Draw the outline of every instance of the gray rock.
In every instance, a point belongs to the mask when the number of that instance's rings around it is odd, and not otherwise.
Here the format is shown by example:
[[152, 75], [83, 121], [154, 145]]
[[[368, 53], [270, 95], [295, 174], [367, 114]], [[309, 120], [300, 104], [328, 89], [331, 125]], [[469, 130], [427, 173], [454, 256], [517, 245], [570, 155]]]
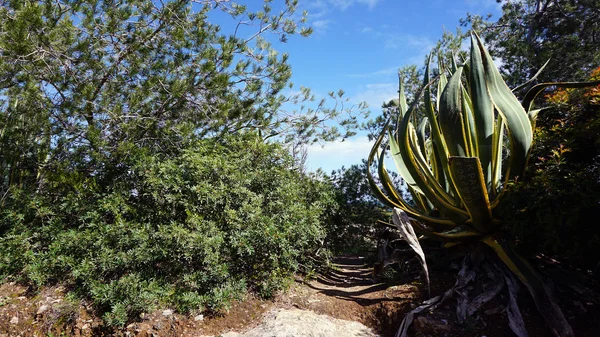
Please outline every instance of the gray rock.
[[337, 319], [324, 315], [317, 314], [311, 311], [295, 309], [277, 309], [268, 313], [264, 316], [263, 321], [260, 325], [243, 333], [231, 332], [221, 335], [224, 337], [326, 337], [334, 336], [355, 337], [379, 337], [375, 333], [361, 323]]
[[48, 310], [49, 306], [47, 305], [43, 305], [39, 307], [36, 313], [37, 315], [41, 315]]

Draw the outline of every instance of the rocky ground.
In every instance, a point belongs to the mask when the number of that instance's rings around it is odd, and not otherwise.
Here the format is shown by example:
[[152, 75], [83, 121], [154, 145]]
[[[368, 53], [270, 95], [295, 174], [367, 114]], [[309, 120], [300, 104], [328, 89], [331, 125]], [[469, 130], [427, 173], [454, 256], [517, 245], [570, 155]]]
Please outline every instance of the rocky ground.
[[[336, 336], [351, 337], [393, 336], [405, 313], [420, 303], [426, 296], [420, 292], [425, 288], [419, 280], [418, 268], [408, 269], [404, 279], [396, 279], [394, 285], [373, 282], [371, 265], [359, 256], [337, 258], [334, 268], [311, 279], [299, 278], [289, 291], [270, 301], [250, 297], [233, 305], [230, 310], [217, 317], [205, 317], [201, 315], [190, 317], [180, 315], [167, 308], [141, 316], [139, 320], [121, 329], [115, 330], [106, 328], [101, 319], [91, 314], [92, 310], [81, 303], [69, 300], [61, 287], [48, 288], [36, 293], [28, 293], [27, 289], [17, 284], [10, 283], [0, 286], [0, 337], [25, 336], [124, 336], [147, 337], [179, 336], [268, 337]], [[457, 336], [498, 337], [511, 335], [504, 311], [505, 298], [501, 297], [487, 305], [482, 312], [466, 323], [457, 324], [453, 305], [449, 303], [433, 313], [428, 313], [417, 317], [411, 329], [411, 336]], [[574, 301], [579, 304], [569, 306], [567, 314], [578, 336], [590, 336], [600, 328], [600, 324], [596, 319], [600, 313], [597, 303]], [[522, 296], [523, 300], [521, 306], [525, 320], [531, 328], [529, 332], [531, 336], [550, 336], [537, 312], [526, 296]], [[440, 293], [453, 285], [454, 280], [453, 271], [438, 271], [432, 270], [432, 294]]]

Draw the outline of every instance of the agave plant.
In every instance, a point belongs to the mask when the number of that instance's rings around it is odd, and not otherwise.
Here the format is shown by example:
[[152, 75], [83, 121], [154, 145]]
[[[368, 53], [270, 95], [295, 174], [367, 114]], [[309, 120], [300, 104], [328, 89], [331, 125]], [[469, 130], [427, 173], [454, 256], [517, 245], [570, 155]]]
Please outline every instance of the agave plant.
[[[400, 80], [399, 115], [390, 117], [376, 141], [368, 158], [369, 166], [377, 164], [378, 180], [369, 171], [369, 180], [374, 192], [383, 203], [408, 216], [408, 222], [421, 237], [439, 240], [450, 244], [481, 242], [490, 247], [514, 275], [526, 286], [553, 333], [558, 336], [572, 336], [573, 332], [562, 312], [553, 299], [547, 287], [533, 268], [512, 250], [509, 239], [501, 233], [504, 225], [498, 204], [502, 201], [507, 183], [522, 176], [526, 167], [533, 140], [533, 127], [538, 111], [533, 108], [534, 98], [547, 86], [577, 87], [586, 86], [594, 83], [547, 83], [533, 86], [520, 102], [505, 82], [478, 36], [474, 35], [471, 39], [470, 59], [463, 64], [453, 63], [449, 70], [440, 65], [439, 74], [431, 80], [429, 61], [426, 69], [422, 88], [408, 107]], [[389, 152], [413, 199], [406, 200], [393, 183], [383, 161]], [[424, 116], [417, 124], [416, 112], [419, 106]], [[516, 328], [512, 328], [519, 336], [524, 334]]]

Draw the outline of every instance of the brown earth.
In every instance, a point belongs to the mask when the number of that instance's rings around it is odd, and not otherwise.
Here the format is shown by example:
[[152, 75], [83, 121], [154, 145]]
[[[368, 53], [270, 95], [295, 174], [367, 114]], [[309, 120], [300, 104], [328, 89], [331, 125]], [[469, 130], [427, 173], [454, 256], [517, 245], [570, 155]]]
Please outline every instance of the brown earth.
[[[336, 259], [333, 268], [310, 279], [299, 277], [287, 292], [278, 296], [273, 300], [262, 300], [250, 296], [243, 301], [234, 303], [229, 310], [216, 317], [188, 317], [164, 310], [144, 315], [136, 322], [117, 330], [106, 328], [100, 318], [91, 314], [92, 310], [83, 303], [68, 300], [62, 287], [47, 288], [32, 294], [23, 286], [13, 283], [8, 283], [0, 286], [0, 337], [25, 336], [132, 336], [142, 337], [159, 336], [196, 336], [215, 335], [232, 331], [242, 332], [258, 325], [265, 313], [277, 308], [298, 308], [341, 319], [356, 321], [364, 324], [383, 336], [393, 336], [406, 312], [417, 306], [425, 297], [423, 282], [419, 278], [419, 268], [408, 261], [402, 272], [403, 278], [396, 277], [394, 284], [372, 283], [372, 268], [365, 258], [358, 256], [347, 256]], [[449, 301], [434, 312], [417, 316], [410, 331], [410, 336], [487, 337], [511, 336], [504, 310], [507, 295], [502, 295], [489, 303], [471, 319], [461, 325], [456, 322], [454, 303]], [[593, 336], [600, 328], [600, 307], [593, 296], [574, 296], [572, 292], [558, 293], [572, 300], [563, 302], [565, 312], [575, 331], [577, 336]], [[551, 336], [526, 292], [522, 291], [520, 306], [531, 336]], [[441, 293], [453, 285], [455, 272], [450, 268], [433, 268], [432, 273], [432, 296]]]

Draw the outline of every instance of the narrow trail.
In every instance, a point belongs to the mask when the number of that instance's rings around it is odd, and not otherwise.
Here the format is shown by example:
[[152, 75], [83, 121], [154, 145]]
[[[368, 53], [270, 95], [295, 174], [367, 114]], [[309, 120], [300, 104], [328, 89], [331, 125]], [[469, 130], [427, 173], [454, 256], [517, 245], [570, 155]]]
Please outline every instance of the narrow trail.
[[[401, 279], [397, 279], [394, 286], [372, 282], [372, 265], [362, 256], [342, 256], [334, 260], [333, 268], [310, 279], [298, 278], [288, 291], [272, 300], [259, 299], [249, 295], [245, 300], [236, 302], [227, 310], [214, 316], [182, 315], [166, 307], [143, 315], [138, 320], [118, 329], [106, 327], [101, 318], [83, 302], [75, 302], [66, 297], [66, 289], [60, 286], [43, 288], [34, 293], [14, 282], [0, 284], [0, 337], [20, 336], [135, 337], [223, 336], [228, 337], [323, 337], [329, 336], [360, 337], [393, 336], [405, 314], [423, 300], [420, 291], [424, 289], [419, 281], [419, 267], [414, 272], [403, 270]], [[454, 304], [450, 303], [439, 308], [433, 312], [421, 315], [414, 321], [414, 336], [479, 337], [503, 337], [511, 335], [504, 308], [507, 297], [500, 296], [485, 307], [483, 311], [466, 324], [458, 323]], [[578, 336], [596, 336], [599, 328], [600, 296], [596, 286], [590, 288], [582, 284], [570, 290], [563, 285], [560, 295], [568, 317]], [[520, 306], [531, 336], [552, 336], [528, 296], [523, 296]], [[455, 281], [455, 272], [434, 271], [432, 275], [432, 293], [439, 294], [451, 287]], [[567, 284], [578, 285], [569, 279]], [[545, 268], [548, 274], [552, 268]]]
[[402, 319], [405, 312], [410, 310], [409, 305], [419, 298], [419, 290], [417, 286], [410, 284], [391, 286], [380, 283], [373, 283], [372, 276], [372, 267], [366, 263], [366, 259], [361, 256], [343, 256], [334, 259], [334, 269], [324, 274], [319, 274], [316, 278], [297, 283], [288, 294], [284, 295], [280, 300], [281, 303], [340, 319], [357, 321], [373, 329], [384, 336], [393, 335]]
[[262, 300], [250, 296], [243, 301], [236, 302], [224, 313], [214, 317], [184, 316], [166, 308], [142, 315], [141, 320], [116, 330], [106, 328], [100, 318], [82, 304], [71, 304], [66, 298], [65, 288], [60, 287], [44, 288], [38, 295], [28, 293], [27, 289], [14, 283], [0, 285], [0, 337], [17, 336], [41, 336], [51, 334], [61, 336], [96, 337], [101, 336], [134, 337], [200, 336], [249, 337], [273, 336], [277, 337], [326, 336], [360, 337], [393, 336], [403, 316], [420, 297], [417, 285], [409, 284], [390, 286], [372, 281], [372, 268], [365, 258], [360, 256], [344, 256], [335, 259], [333, 268], [310, 279], [298, 278], [288, 291], [273, 300]]

